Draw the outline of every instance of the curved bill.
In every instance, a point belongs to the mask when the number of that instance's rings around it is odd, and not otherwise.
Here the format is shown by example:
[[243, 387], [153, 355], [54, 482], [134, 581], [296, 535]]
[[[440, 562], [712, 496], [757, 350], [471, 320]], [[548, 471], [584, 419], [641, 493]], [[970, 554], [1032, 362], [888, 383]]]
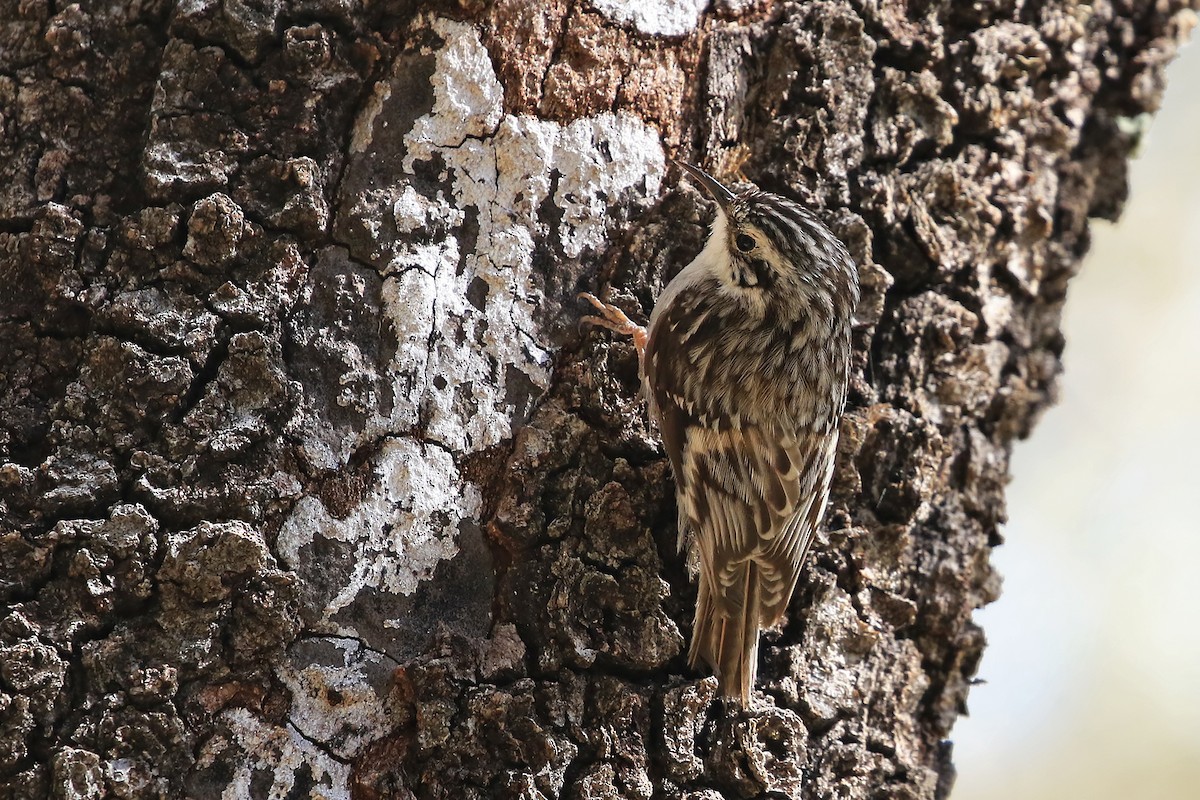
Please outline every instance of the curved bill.
[[674, 163], [682, 169], [705, 190], [727, 216], [729, 216], [731, 207], [737, 197], [727, 188], [706, 172], [698, 167], [688, 163], [672, 159]]

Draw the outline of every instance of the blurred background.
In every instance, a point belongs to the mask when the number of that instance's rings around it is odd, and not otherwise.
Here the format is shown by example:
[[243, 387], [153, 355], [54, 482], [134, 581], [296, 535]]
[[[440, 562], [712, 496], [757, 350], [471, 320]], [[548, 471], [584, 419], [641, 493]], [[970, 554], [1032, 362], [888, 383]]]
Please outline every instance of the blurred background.
[[992, 556], [1005, 581], [1000, 601], [975, 614], [990, 640], [969, 702], [970, 712], [953, 730], [958, 778], [951, 800], [1200, 799], [1200, 417], [1200, 60], [1200, 46], [1192, 43], [1169, 68], [1166, 96], [1131, 167], [1131, 195], [1119, 224], [1093, 221], [1093, 246], [1080, 274], [1071, 284], [1064, 325], [1067, 341], [1059, 404], [1045, 414], [1030, 440], [1018, 444], [1013, 458], [1006, 543]]

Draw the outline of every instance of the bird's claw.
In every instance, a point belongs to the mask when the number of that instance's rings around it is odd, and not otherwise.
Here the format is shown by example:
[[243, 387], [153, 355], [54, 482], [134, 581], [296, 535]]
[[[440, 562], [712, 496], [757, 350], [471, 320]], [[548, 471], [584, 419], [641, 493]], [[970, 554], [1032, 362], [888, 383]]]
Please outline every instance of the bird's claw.
[[615, 306], [603, 302], [589, 292], [582, 292], [577, 297], [588, 301], [602, 316], [585, 316], [581, 318], [581, 323], [602, 327], [619, 334], [632, 337], [640, 358], [644, 352], [648, 336], [646, 328], [633, 322], [625, 313]]
[[578, 295], [579, 298], [586, 300], [599, 311], [602, 317], [586, 316], [582, 318], [581, 322], [605, 328], [624, 335], [633, 335], [635, 331], [641, 328], [628, 318], [626, 314], [617, 307], [613, 305], [605, 303], [590, 293], [584, 292]]

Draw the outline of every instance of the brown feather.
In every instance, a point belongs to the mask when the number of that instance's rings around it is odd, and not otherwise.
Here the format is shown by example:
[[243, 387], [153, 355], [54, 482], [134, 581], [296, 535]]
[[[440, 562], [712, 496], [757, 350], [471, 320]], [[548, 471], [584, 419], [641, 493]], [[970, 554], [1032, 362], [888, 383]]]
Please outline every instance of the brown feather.
[[[721, 209], [704, 252], [668, 284], [651, 316], [644, 358], [645, 389], [676, 479], [681, 545], [688, 531], [699, 560], [696, 616], [689, 656], [693, 666], [703, 659], [717, 673], [722, 693], [747, 703], [754, 685], [760, 629], [782, 622], [825, 507], [836, 448], [838, 423], [845, 400], [850, 344], [850, 321], [857, 298], [857, 273], [845, 249], [808, 210], [783, 198], [754, 190], [734, 196], [697, 168], [685, 168], [714, 194]], [[754, 240], [752, 251], [739, 252], [747, 236]]]

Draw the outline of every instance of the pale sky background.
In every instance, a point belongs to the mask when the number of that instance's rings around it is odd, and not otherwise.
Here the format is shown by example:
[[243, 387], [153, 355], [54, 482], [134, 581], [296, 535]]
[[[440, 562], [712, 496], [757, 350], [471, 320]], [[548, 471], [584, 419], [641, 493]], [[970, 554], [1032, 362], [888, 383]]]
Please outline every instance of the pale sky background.
[[992, 556], [1006, 583], [1000, 601], [975, 614], [989, 641], [969, 704], [971, 716], [958, 722], [952, 734], [959, 776], [951, 800], [1193, 800], [1200, 795], [1200, 410], [1200, 47], [1192, 43], [1168, 69], [1168, 91], [1131, 168], [1131, 197], [1117, 225], [1093, 221], [1093, 246], [1080, 275], [1071, 282], [1065, 315], [1066, 349], [1059, 404], [1045, 414], [1029, 441], [1018, 443], [1013, 457], [1006, 542]]

